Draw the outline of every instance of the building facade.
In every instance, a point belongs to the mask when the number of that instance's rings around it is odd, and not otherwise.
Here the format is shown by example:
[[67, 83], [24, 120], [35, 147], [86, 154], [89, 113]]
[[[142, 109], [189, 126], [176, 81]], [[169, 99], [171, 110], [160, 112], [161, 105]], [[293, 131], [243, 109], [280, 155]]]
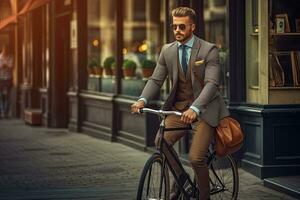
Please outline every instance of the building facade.
[[[294, 0], [287, 2], [283, 0], [163, 0], [45, 0], [27, 1], [23, 0], [1, 0], [0, 43], [9, 43], [13, 50], [15, 63], [12, 114], [22, 118], [26, 117], [24, 113], [32, 113], [41, 117], [41, 125], [49, 127], [61, 127], [95, 136], [107, 140], [120, 142], [144, 150], [153, 146], [153, 142], [159, 122], [157, 118], [151, 115], [131, 115], [129, 106], [137, 100], [147, 80], [143, 72], [152, 68], [145, 63], [155, 62], [163, 44], [173, 41], [170, 25], [172, 21], [171, 10], [178, 6], [189, 6], [195, 9], [197, 17], [195, 34], [206, 40], [216, 43], [220, 51], [221, 76], [222, 82], [220, 89], [233, 115], [241, 122], [245, 136], [244, 148], [235, 155], [241, 161], [242, 167], [260, 178], [299, 174], [300, 160], [300, 152], [296, 142], [300, 139], [299, 127], [300, 121], [300, 91], [298, 82], [300, 58], [298, 54], [300, 41], [299, 26], [296, 22], [300, 17], [297, 11], [300, 5]], [[151, 108], [159, 108], [163, 103], [170, 90], [170, 83], [166, 81], [156, 99], [148, 103]], [[190, 136], [185, 136], [176, 147], [179, 153], [184, 157], [188, 151]], [[285, 28], [281, 30], [277, 24], [282, 18]], [[281, 60], [280, 54], [286, 55], [287, 60]], [[124, 69], [133, 71], [133, 75]]]

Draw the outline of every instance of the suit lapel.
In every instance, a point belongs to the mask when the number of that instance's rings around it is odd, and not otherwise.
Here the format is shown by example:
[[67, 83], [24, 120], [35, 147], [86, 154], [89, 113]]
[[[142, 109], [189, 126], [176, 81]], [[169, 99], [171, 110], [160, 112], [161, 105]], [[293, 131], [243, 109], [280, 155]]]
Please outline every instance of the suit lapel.
[[194, 85], [194, 78], [195, 80], [194, 73], [194, 68], [197, 55], [201, 45], [200, 44], [200, 40], [199, 38], [195, 36], [195, 40], [192, 48], [190, 60], [189, 66], [191, 67], [191, 79], [193, 87]]
[[[170, 55], [172, 55], [170, 58], [171, 60], [172, 66], [171, 64], [172, 71], [172, 75], [173, 87], [177, 84], [178, 76], [178, 49], [177, 44], [178, 43], [174, 42], [170, 50]], [[173, 57], [173, 55], [177, 55], [175, 56], [177, 57]]]
[[178, 62], [178, 57], [177, 42], [175, 41], [170, 46], [166, 52], [165, 57], [167, 65], [169, 72], [169, 78], [172, 83], [172, 87], [169, 96], [165, 102], [163, 109], [166, 110], [167, 110], [171, 109], [176, 91], [178, 76], [178, 66], [177, 68]]

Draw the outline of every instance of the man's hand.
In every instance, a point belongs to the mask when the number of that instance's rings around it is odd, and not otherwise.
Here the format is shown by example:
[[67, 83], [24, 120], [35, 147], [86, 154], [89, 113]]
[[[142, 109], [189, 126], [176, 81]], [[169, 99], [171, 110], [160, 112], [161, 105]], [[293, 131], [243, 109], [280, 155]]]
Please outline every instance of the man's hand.
[[145, 102], [142, 100], [140, 100], [131, 105], [131, 111], [133, 114], [136, 113], [140, 113], [139, 109], [146, 107], [145, 106]]
[[197, 115], [195, 111], [193, 111], [190, 107], [188, 110], [182, 113], [181, 120], [182, 121], [187, 124], [191, 124], [197, 117]]

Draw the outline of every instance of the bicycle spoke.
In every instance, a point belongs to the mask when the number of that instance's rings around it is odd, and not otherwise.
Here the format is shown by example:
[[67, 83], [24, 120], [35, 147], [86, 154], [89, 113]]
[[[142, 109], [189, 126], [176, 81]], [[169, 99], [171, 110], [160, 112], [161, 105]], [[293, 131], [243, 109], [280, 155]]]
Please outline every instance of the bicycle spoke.
[[164, 200], [168, 199], [169, 191], [169, 183], [168, 174], [166, 174], [167, 169], [166, 168], [163, 170], [162, 162], [161, 157], [160, 157], [156, 155], [147, 162], [143, 171], [139, 185], [137, 197], [138, 200]]
[[226, 157], [222, 158], [214, 159], [211, 164], [209, 169], [210, 173], [211, 195], [211, 199], [225, 199], [223, 200], [231, 199], [235, 199], [237, 198], [238, 182], [238, 178], [237, 169], [233, 160], [231, 157]]

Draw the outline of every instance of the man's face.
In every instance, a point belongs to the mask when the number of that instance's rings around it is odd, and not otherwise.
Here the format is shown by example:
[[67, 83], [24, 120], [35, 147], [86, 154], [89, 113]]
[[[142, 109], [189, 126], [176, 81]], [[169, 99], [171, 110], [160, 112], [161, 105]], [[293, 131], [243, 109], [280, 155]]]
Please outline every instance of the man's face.
[[182, 17], [175, 17], [174, 15], [173, 19], [172, 30], [173, 28], [174, 37], [176, 40], [177, 41], [183, 43], [188, 40], [191, 36], [195, 28], [195, 24], [192, 21], [188, 16]]

